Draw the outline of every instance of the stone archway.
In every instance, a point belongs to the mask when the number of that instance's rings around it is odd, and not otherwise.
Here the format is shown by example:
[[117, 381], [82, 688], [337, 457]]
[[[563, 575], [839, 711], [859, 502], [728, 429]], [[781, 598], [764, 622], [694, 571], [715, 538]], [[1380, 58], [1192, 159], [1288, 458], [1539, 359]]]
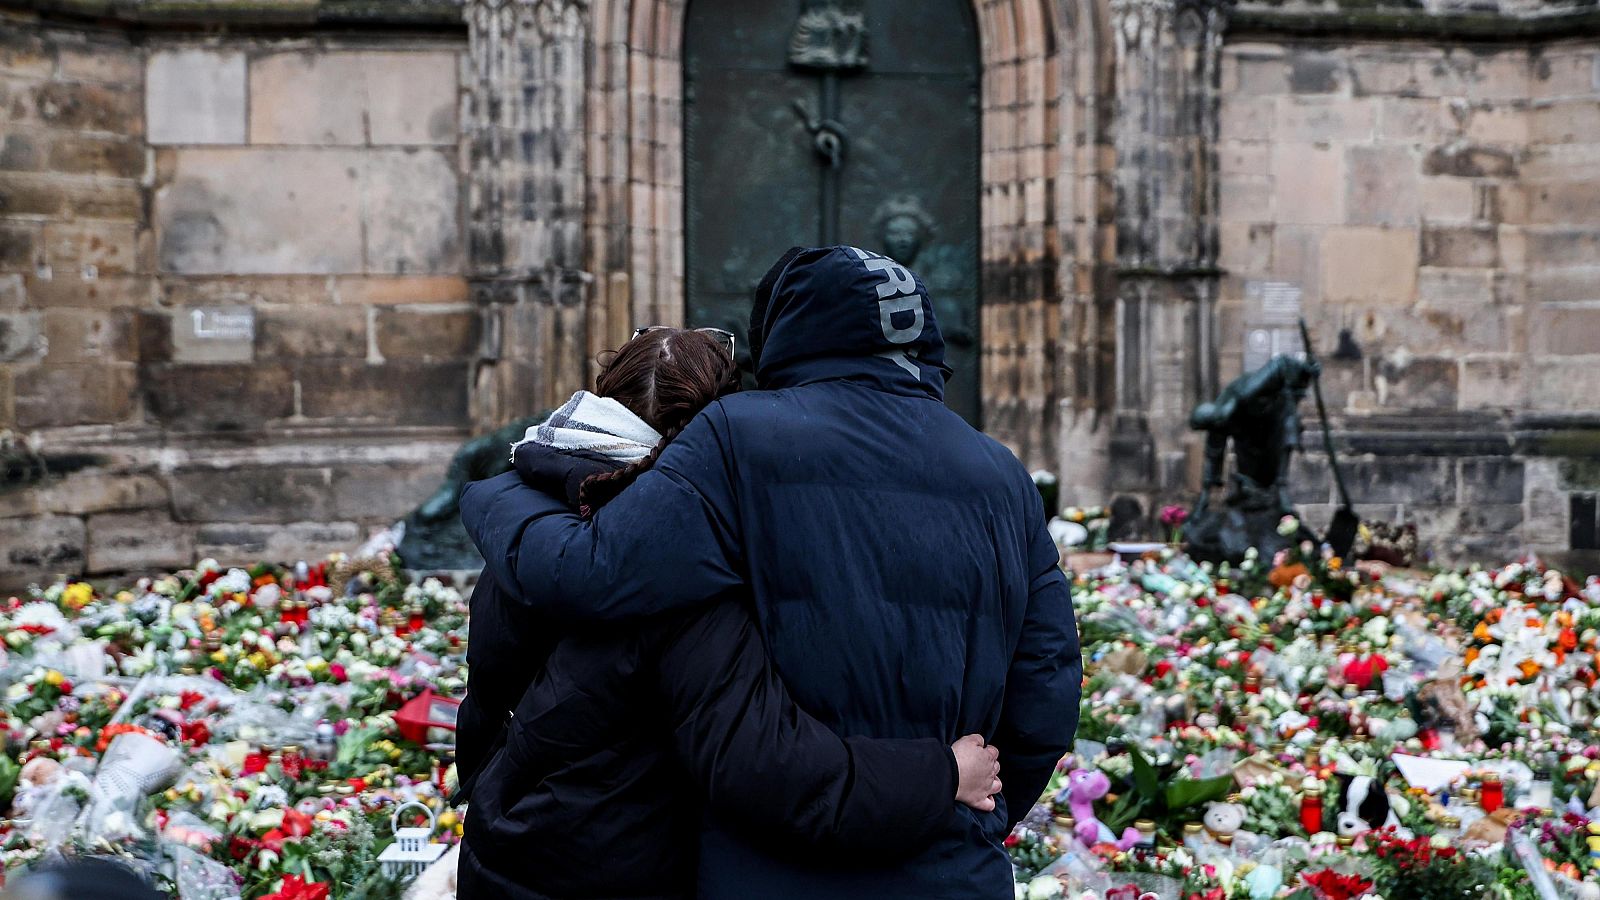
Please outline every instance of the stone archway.
[[[1063, 143], [1087, 125], [1099, 104], [1083, 101], [1082, 81], [1096, 77], [1100, 68], [1073, 53], [1051, 0], [975, 0], [982, 69], [980, 216], [982, 399], [985, 428], [1033, 465], [1056, 466], [1057, 407], [1064, 387], [1079, 390], [1056, 372], [1063, 296], [1091, 296], [1094, 261], [1075, 257], [1099, 250], [1093, 237], [1103, 184], [1081, 174], [1085, 165], [1098, 166], [1094, 140]], [[680, 322], [684, 309], [684, 267], [681, 69], [685, 0], [601, 0], [592, 8], [594, 44], [588, 91], [589, 159], [588, 265], [597, 274], [593, 307], [603, 311], [604, 323], [591, 332], [593, 350], [620, 339], [633, 321]], [[1071, 18], [1092, 23], [1101, 19], [1084, 0]], [[1083, 238], [1062, 235], [1069, 228]]]
[[[1029, 464], [1064, 471], [1063, 492], [1087, 502], [1108, 499], [1112, 485], [1152, 497], [1182, 482], [1193, 449], [1180, 413], [1214, 381], [1210, 302], [1215, 293], [1215, 61], [1222, 21], [1218, 0], [974, 0], [982, 66], [980, 212], [982, 417], [985, 427]], [[474, 294], [483, 312], [485, 337], [473, 398], [478, 422], [489, 425], [551, 404], [592, 372], [590, 361], [640, 322], [677, 323], [684, 314], [682, 43], [686, 0], [467, 0], [471, 41], [467, 125], [472, 172], [469, 197]]]

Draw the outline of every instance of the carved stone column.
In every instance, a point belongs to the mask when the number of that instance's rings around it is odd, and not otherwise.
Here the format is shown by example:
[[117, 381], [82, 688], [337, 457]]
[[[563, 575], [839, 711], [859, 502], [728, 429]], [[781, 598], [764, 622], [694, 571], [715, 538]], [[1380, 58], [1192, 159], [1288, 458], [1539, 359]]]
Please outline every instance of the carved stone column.
[[1189, 487], [1195, 462], [1186, 418], [1192, 406], [1215, 388], [1212, 306], [1218, 288], [1215, 165], [1217, 78], [1222, 26], [1220, 8], [1208, 0], [1113, 0], [1111, 7], [1118, 79], [1115, 133], [1117, 202], [1117, 263], [1115, 408], [1110, 477], [1116, 491], [1155, 495]]
[[466, 0], [464, 12], [469, 29], [469, 94], [464, 118], [470, 156], [469, 211], [469, 262], [473, 296], [483, 316], [483, 339], [472, 396], [474, 422], [482, 429], [553, 406], [585, 382], [585, 305], [592, 277], [583, 269], [585, 206], [585, 90], [588, 13], [586, 0]]

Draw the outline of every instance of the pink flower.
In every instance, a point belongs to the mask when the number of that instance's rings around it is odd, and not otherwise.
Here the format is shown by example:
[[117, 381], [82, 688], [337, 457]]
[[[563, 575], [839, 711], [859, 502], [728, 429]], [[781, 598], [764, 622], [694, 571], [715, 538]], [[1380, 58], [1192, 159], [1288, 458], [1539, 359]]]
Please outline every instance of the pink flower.
[[1185, 507], [1177, 505], [1168, 505], [1161, 510], [1160, 521], [1169, 527], [1176, 527], [1182, 525], [1189, 518], [1189, 512]]

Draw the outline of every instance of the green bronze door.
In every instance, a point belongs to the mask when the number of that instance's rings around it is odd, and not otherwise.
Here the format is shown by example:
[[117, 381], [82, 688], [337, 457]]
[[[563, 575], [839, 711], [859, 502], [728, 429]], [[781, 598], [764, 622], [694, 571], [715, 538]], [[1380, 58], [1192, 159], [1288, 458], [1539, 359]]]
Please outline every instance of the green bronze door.
[[685, 37], [686, 286], [688, 322], [745, 332], [752, 291], [767, 268], [788, 246], [847, 244], [885, 253], [915, 270], [929, 288], [955, 373], [947, 392], [948, 405], [975, 424], [979, 417], [978, 235], [979, 69], [971, 0], [690, 0]]

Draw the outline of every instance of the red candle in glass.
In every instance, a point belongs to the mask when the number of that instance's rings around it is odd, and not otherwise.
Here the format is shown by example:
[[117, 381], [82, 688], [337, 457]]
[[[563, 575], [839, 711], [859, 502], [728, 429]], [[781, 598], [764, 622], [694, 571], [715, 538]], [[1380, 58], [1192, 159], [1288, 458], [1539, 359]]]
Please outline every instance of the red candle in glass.
[[1504, 804], [1503, 783], [1497, 779], [1487, 779], [1480, 785], [1480, 801], [1482, 809], [1487, 813], [1492, 813], [1501, 808]]
[[1308, 835], [1314, 835], [1320, 833], [1323, 829], [1323, 798], [1320, 790], [1314, 789], [1308, 789], [1302, 794], [1299, 817], [1301, 825]]

